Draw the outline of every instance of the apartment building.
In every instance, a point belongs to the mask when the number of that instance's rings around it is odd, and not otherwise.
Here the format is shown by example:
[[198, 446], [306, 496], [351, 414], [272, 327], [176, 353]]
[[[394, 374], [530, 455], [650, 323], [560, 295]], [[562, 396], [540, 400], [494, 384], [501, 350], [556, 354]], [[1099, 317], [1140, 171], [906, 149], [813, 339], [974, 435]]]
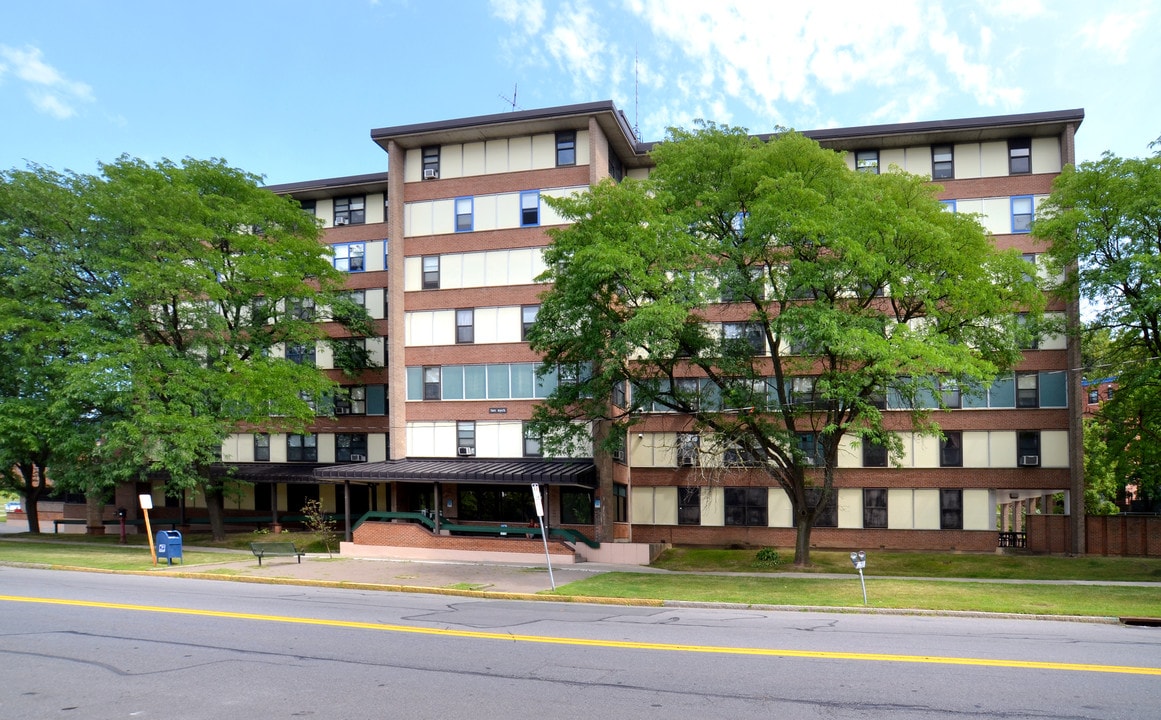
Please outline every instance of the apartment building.
[[[592, 103], [371, 130], [385, 173], [273, 186], [323, 220], [336, 267], [349, 273], [349, 287], [374, 318], [379, 336], [366, 341], [377, 366], [355, 379], [343, 378], [334, 419], [320, 417], [308, 436], [242, 433], [230, 437], [222, 455], [257, 482], [251, 509], [295, 513], [308, 496], [335, 512], [426, 512], [446, 523], [520, 525], [535, 520], [531, 484], [539, 486], [549, 527], [572, 529], [599, 543], [657, 543], [794, 545], [789, 500], [771, 480], [757, 492], [736, 493], [722, 486], [696, 486], [691, 459], [679, 451], [671, 416], [648, 413], [615, 458], [588, 450], [573, 458], [546, 458], [526, 426], [535, 403], [566, 377], [536, 376], [538, 360], [524, 338], [537, 313], [546, 229], [563, 224], [543, 198], [581, 192], [602, 179], [648, 176], [652, 143], [640, 142], [612, 102]], [[940, 416], [943, 439], [909, 432], [906, 413], [887, 399], [888, 425], [900, 434], [906, 451], [898, 467], [879, 454], [848, 444], [841, 453], [835, 506], [811, 536], [816, 546], [987, 550], [1018, 527], [1024, 512], [1053, 512], [1052, 498], [1062, 493], [1073, 512], [1080, 487], [1080, 415], [1079, 352], [1063, 334], [1035, 342], [1016, 371], [998, 379], [986, 392], [944, 398], [955, 409]], [[1028, 233], [1039, 202], [1049, 194], [1053, 178], [1074, 158], [1073, 138], [1084, 112], [1067, 111], [824, 130], [805, 133], [826, 147], [845, 152], [851, 171], [889, 172], [896, 168], [933, 177], [950, 212], [976, 212], [1000, 248], [1019, 248], [1036, 273], [1044, 246]], [[286, 350], [325, 369], [331, 361], [321, 346]], [[1048, 309], [1062, 318], [1077, 313], [1076, 303], [1056, 303]]]

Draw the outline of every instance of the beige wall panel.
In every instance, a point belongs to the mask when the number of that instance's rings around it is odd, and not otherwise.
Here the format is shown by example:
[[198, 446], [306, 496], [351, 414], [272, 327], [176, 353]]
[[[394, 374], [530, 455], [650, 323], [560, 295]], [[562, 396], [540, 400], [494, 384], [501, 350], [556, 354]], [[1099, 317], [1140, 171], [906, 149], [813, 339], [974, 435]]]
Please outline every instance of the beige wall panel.
[[531, 137], [532, 147], [532, 169], [546, 169], [555, 167], [555, 134], [542, 134]]
[[385, 207], [384, 204], [384, 195], [381, 193], [373, 193], [367, 195], [365, 199], [365, 222], [368, 224], [380, 224], [384, 222]]
[[316, 342], [316, 354], [315, 365], [320, 369], [334, 369], [334, 364], [333, 351], [329, 344], [321, 342]]
[[981, 168], [980, 147], [979, 143], [956, 144], [953, 149], [954, 171], [956, 179], [968, 179], [981, 177]]
[[497, 210], [497, 195], [481, 195], [473, 198], [473, 231], [485, 231], [497, 229], [500, 225]]
[[838, 528], [862, 528], [863, 520], [863, 497], [862, 490], [858, 488], [839, 488], [838, 493]]
[[634, 168], [628, 170], [625, 176], [636, 180], [643, 180], [649, 178], [649, 169], [645, 168]]
[[[794, 527], [792, 508], [789, 496], [780, 487], [768, 489], [768, 526], [784, 528]], [[721, 499], [722, 511], [722, 520], [720, 524], [724, 524], [724, 494]], [[703, 512], [703, 526], [705, 517]]]
[[[239, 434], [233, 433], [226, 436], [223, 441], [221, 447], [221, 460], [229, 462], [243, 462], [239, 456], [239, 450], [240, 438]], [[252, 437], [248, 433], [244, 437]]]
[[454, 199], [444, 199], [431, 202], [432, 208], [431, 234], [450, 234], [454, 233], [455, 220]]
[[484, 269], [478, 262], [484, 253], [474, 252], [475, 253], [441, 255], [439, 262], [439, 286], [447, 290], [453, 290], [459, 288], [475, 288], [483, 285]]
[[888, 172], [892, 170], [892, 166], [895, 166], [895, 170], [906, 170], [906, 165], [907, 161], [905, 149], [898, 148], [886, 149], [880, 151], [880, 172]]
[[532, 167], [532, 138], [529, 136], [523, 136], [508, 139], [508, 155], [509, 171], [513, 172], [530, 170]]
[[860, 441], [849, 435], [844, 435], [840, 442], [838, 453], [838, 468], [856, 468], [861, 467], [861, 460], [862, 458]]
[[484, 254], [484, 276], [485, 280], [483, 284], [490, 287], [500, 285], [521, 284], [512, 280], [512, 271], [518, 271], [518, 268], [510, 267], [509, 263], [515, 264], [519, 260], [517, 251], [492, 251]]
[[409, 456], [430, 457], [435, 456], [435, 432], [433, 423], [423, 422], [425, 423], [407, 423], [406, 430], [407, 452]]
[[333, 200], [329, 198], [321, 198], [316, 200], [316, 206], [315, 210], [316, 216], [324, 221], [324, 227], [333, 227]]
[[506, 193], [495, 196], [495, 228], [513, 228], [520, 227], [521, 212], [520, 207], [520, 193]]
[[851, 151], [848, 151], [843, 153], [843, 158], [847, 166], [851, 171], [855, 171], [855, 153]]
[[981, 176], [986, 177], [996, 177], [1008, 175], [1009, 161], [1007, 141], [981, 143]]
[[1017, 466], [1016, 449], [1016, 433], [1009, 431], [994, 431], [989, 434], [989, 452], [991, 467], [1002, 468], [1011, 468]]
[[[541, 190], [541, 196], [562, 197], [568, 197], [586, 192], [588, 187], [582, 186], [572, 186], [570, 187], [545, 189]], [[565, 224], [567, 221], [543, 201], [541, 203], [541, 226]]]
[[996, 506], [994, 492], [986, 489], [963, 489], [963, 530], [995, 530]]
[[495, 174], [506, 173], [510, 171], [509, 164], [508, 139], [486, 140], [485, 147], [485, 172], [489, 174]]
[[987, 231], [992, 234], [1011, 234], [1012, 230], [1011, 211], [1011, 201], [1009, 197], [987, 198], [982, 201], [982, 210], [983, 216], [979, 219]]
[[888, 529], [914, 529], [914, 490], [903, 488], [891, 488], [887, 490], [888, 496]]
[[1033, 174], [1048, 173], [1059, 173], [1062, 169], [1062, 164], [1059, 137], [1044, 137], [1042, 138], [1033, 138], [1031, 151], [1032, 169]]
[[369, 288], [364, 291], [364, 302], [369, 314], [372, 319], [383, 319], [385, 316], [385, 288]]
[[434, 234], [433, 202], [418, 202], [405, 205], [405, 237], [418, 237]]
[[[582, 166], [590, 164], [590, 153], [589, 134], [588, 130], [578, 130], [576, 134], [576, 165]], [[555, 162], [555, 137], [553, 140], [554, 162]]]
[[463, 146], [459, 144], [442, 145], [440, 155], [440, 178], [445, 179], [458, 178], [464, 176], [463, 163]]
[[678, 525], [678, 487], [656, 487], [654, 491], [654, 523], [661, 525]]
[[906, 148], [906, 162], [905, 167], [906, 171], [913, 174], [922, 175], [930, 177], [932, 170], [932, 156], [930, 146], [919, 146]]
[[270, 455], [272, 463], [283, 463], [287, 462], [287, 436], [283, 433], [271, 433], [270, 440]]
[[1068, 440], [1067, 431], [1061, 430], [1043, 430], [1041, 434], [1041, 467], [1056, 468], [1068, 468]]
[[331, 463], [335, 462], [335, 437], [334, 433], [317, 433], [317, 440], [318, 461], [321, 463]]
[[647, 524], [655, 524], [654, 511], [654, 488], [633, 488], [631, 499], [631, 520], [634, 523]]
[[422, 261], [420, 257], [412, 257], [404, 258], [404, 290], [407, 292], [416, 291], [420, 291], [422, 287]]
[[973, 432], [965, 431], [962, 436], [963, 442], [963, 467], [968, 468], [986, 468], [990, 466], [989, 432]]
[[720, 487], [703, 487], [700, 492], [701, 502], [701, 526], [724, 526], [724, 490]]
[[914, 434], [914, 456], [915, 467], [924, 468], [940, 468], [939, 438], [936, 436]]
[[[1067, 338], [1064, 334], [1046, 333], [1040, 338], [1039, 349], [1044, 350], [1063, 350], [1067, 349]], [[1063, 313], [1045, 313], [1045, 321], [1052, 323], [1056, 323], [1062, 328], [1066, 317]]]
[[368, 241], [365, 245], [365, 270], [370, 272], [381, 271], [385, 270], [385, 243], [381, 240]]
[[476, 308], [474, 315], [475, 343], [480, 344], [506, 343], [521, 342], [521, 334], [522, 328], [520, 307], [503, 307], [501, 308]]
[[414, 148], [406, 151], [405, 156], [405, 162], [404, 181], [409, 183], [422, 181], [422, 150], [419, 148]]
[[962, 199], [956, 201], [956, 213], [963, 214], [981, 215], [984, 211], [983, 201], [979, 199]]
[[915, 467], [915, 438], [914, 433], [904, 432], [899, 433], [901, 441], [902, 449], [902, 453], [898, 460], [899, 467]]
[[516, 458], [523, 457], [524, 450], [523, 443], [523, 422], [509, 422], [497, 423], [499, 432], [498, 437], [499, 441], [498, 452], [501, 457], [509, 457]]
[[337, 511], [336, 494], [338, 490], [337, 485], [323, 484], [319, 488], [319, 498], [321, 510], [324, 512], [333, 513]]
[[388, 460], [387, 437], [385, 433], [368, 433], [368, 462], [383, 462]]
[[940, 498], [938, 489], [930, 488], [914, 489], [914, 529], [940, 529]]
[[[405, 347], [420, 347], [449, 344], [454, 344], [454, 311], [450, 310], [442, 311], [420, 311], [405, 313]], [[437, 331], [437, 327], [442, 325], [442, 332]], [[445, 342], [439, 342], [436, 337], [441, 337]], [[449, 338], [453, 343], [448, 343]]]

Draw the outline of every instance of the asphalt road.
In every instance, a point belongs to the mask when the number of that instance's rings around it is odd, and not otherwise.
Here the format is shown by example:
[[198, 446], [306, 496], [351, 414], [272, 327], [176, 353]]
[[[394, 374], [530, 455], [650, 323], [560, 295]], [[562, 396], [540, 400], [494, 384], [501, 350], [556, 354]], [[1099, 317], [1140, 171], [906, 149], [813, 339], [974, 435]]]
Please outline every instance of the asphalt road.
[[1092, 623], [788, 612], [701, 608], [654, 608], [491, 600], [433, 595], [80, 573], [0, 567], [0, 716], [9, 720], [55, 718], [113, 719], [262, 718], [865, 718], [1152, 718], [1161, 716], [1161, 630]]

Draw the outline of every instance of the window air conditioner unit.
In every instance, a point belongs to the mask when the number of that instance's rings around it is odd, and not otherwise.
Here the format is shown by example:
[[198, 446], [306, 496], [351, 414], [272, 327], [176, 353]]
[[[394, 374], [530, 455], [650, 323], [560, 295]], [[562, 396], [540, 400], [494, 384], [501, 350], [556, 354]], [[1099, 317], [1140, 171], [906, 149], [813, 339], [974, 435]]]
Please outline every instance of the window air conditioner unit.
[[464, 446], [460, 446], [458, 449], [458, 456], [474, 456], [475, 452], [475, 448], [471, 447]]
[[625, 454], [624, 450], [616, 450], [612, 452], [612, 460], [624, 462], [625, 458]]
[[679, 457], [678, 462], [678, 467], [695, 467], [695, 462], [693, 457], [687, 457]]
[[367, 459], [366, 455], [360, 454], [350, 454], [350, 462], [365, 462]]
[[816, 459], [812, 457], [808, 457], [803, 459], [803, 465], [808, 467], [812, 467], [816, 466]]
[[337, 226], [347, 225], [349, 223], [349, 219], [341, 217], [335, 218], [334, 225]]
[[1024, 455], [1020, 457], [1020, 466], [1029, 467], [1038, 466], [1040, 463], [1040, 459], [1038, 455]]
[[438, 179], [438, 170], [431, 168], [425, 168], [423, 172], [423, 176], [425, 180], [430, 179]]
[[336, 415], [345, 415], [351, 413], [351, 409], [348, 407], [335, 407], [334, 410]]

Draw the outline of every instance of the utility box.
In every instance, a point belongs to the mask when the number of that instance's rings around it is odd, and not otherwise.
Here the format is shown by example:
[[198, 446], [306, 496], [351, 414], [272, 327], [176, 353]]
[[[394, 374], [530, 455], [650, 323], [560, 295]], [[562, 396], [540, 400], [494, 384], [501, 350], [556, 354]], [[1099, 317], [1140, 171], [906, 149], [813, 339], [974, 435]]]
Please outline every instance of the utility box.
[[156, 554], [158, 559], [166, 559], [171, 566], [174, 559], [179, 559], [184, 565], [183, 556], [183, 546], [181, 533], [177, 531], [167, 531], [163, 530], [156, 533]]

